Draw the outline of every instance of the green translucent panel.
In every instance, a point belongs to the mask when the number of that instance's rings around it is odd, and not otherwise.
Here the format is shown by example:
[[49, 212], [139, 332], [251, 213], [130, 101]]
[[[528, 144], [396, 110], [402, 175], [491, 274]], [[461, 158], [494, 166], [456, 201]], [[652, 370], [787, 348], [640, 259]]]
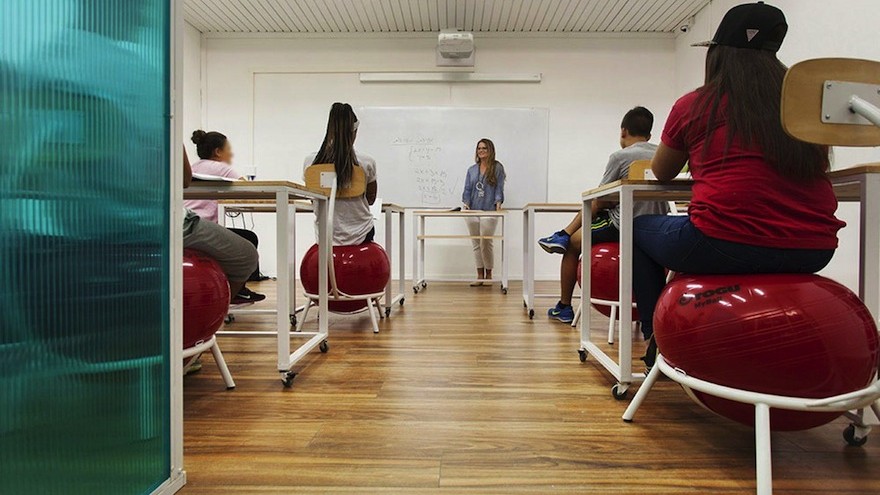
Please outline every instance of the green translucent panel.
[[170, 469], [169, 362], [169, 125], [168, 0], [0, 0], [0, 298], [3, 304], [0, 316], [0, 494], [148, 493], [168, 478]]

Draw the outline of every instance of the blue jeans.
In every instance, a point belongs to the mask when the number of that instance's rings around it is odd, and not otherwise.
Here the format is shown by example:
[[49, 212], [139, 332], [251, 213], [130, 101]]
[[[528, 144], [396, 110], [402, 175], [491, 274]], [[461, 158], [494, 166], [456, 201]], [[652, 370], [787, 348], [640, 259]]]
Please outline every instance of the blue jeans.
[[644, 215], [634, 219], [633, 278], [633, 288], [642, 324], [642, 329], [646, 336], [653, 334], [653, 315], [655, 306], [666, 283], [664, 268], [688, 274], [810, 273], [814, 273], [827, 266], [835, 250], [789, 249], [754, 246], [711, 238], [699, 231], [686, 216]]

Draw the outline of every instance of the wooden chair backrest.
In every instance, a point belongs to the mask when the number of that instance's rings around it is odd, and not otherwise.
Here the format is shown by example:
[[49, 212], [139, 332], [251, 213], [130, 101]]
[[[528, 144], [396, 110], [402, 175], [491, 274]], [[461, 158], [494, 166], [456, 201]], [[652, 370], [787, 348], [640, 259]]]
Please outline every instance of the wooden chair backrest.
[[[337, 186], [336, 198], [339, 199], [361, 197], [366, 191], [366, 178], [365, 173], [362, 167], [357, 166], [353, 168], [351, 183], [348, 187]], [[308, 167], [304, 173], [306, 186], [311, 189], [319, 190], [328, 195], [330, 194], [330, 187], [322, 187], [321, 182], [321, 174], [328, 172], [336, 173], [334, 164], [316, 164]]]
[[631, 163], [628, 171], [627, 178], [633, 180], [645, 180], [645, 172], [651, 168], [651, 160], [636, 160]]
[[793, 137], [802, 141], [831, 146], [880, 146], [880, 127], [867, 125], [827, 124], [822, 121], [822, 100], [825, 81], [842, 81], [855, 83], [880, 84], [880, 62], [867, 60], [836, 58], [825, 58], [804, 61], [796, 64], [788, 70], [783, 83], [781, 106], [781, 119], [784, 130]]

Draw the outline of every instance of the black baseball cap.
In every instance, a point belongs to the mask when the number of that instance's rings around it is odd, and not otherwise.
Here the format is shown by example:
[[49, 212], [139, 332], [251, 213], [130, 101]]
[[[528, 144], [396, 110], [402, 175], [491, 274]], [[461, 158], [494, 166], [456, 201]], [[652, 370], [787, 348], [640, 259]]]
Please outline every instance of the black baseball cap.
[[761, 2], [738, 5], [732, 8], [725, 14], [712, 40], [691, 46], [704, 46], [721, 45], [742, 48], [756, 49], [777, 52], [780, 48], [788, 28], [784, 14], [779, 8]]

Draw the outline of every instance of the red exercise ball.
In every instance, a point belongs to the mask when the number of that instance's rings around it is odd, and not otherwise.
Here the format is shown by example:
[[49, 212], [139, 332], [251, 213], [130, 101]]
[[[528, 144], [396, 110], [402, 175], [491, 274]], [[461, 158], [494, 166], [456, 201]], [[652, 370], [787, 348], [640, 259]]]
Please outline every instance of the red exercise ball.
[[183, 315], [184, 349], [191, 347], [212, 337], [221, 326], [228, 311], [230, 296], [227, 278], [217, 262], [201, 252], [185, 248], [183, 255]]
[[[333, 260], [337, 286], [340, 291], [349, 295], [363, 295], [383, 292], [390, 278], [391, 270], [387, 253], [381, 246], [373, 242], [358, 245], [333, 247]], [[318, 294], [318, 245], [314, 244], [305, 254], [300, 269], [300, 277], [307, 293]], [[365, 299], [357, 301], [330, 301], [329, 310], [335, 313], [354, 313], [364, 310], [368, 303]]]
[[[767, 274], [763, 275], [681, 275], [667, 285], [658, 302], [654, 316], [654, 333], [659, 349], [668, 363], [693, 377], [717, 384], [748, 391], [793, 397], [822, 398], [859, 390], [871, 382], [878, 366], [878, 338], [876, 326], [868, 310], [855, 294], [837, 282], [815, 275], [793, 274]], [[842, 413], [819, 413], [772, 409], [770, 419], [773, 430], [802, 430], [822, 425], [839, 417]], [[754, 405], [734, 402], [694, 391], [696, 398], [712, 411], [746, 425], [754, 426]]]
[[[593, 244], [591, 252], [591, 297], [611, 301], [619, 301], [619, 243], [605, 243]], [[594, 308], [607, 317], [611, 317], [611, 306], [594, 304]], [[582, 259], [579, 263], [577, 276], [578, 284], [582, 284]], [[639, 321], [639, 315], [637, 309], [633, 307], [632, 314], [632, 321]], [[620, 314], [618, 311], [618, 320]]]

